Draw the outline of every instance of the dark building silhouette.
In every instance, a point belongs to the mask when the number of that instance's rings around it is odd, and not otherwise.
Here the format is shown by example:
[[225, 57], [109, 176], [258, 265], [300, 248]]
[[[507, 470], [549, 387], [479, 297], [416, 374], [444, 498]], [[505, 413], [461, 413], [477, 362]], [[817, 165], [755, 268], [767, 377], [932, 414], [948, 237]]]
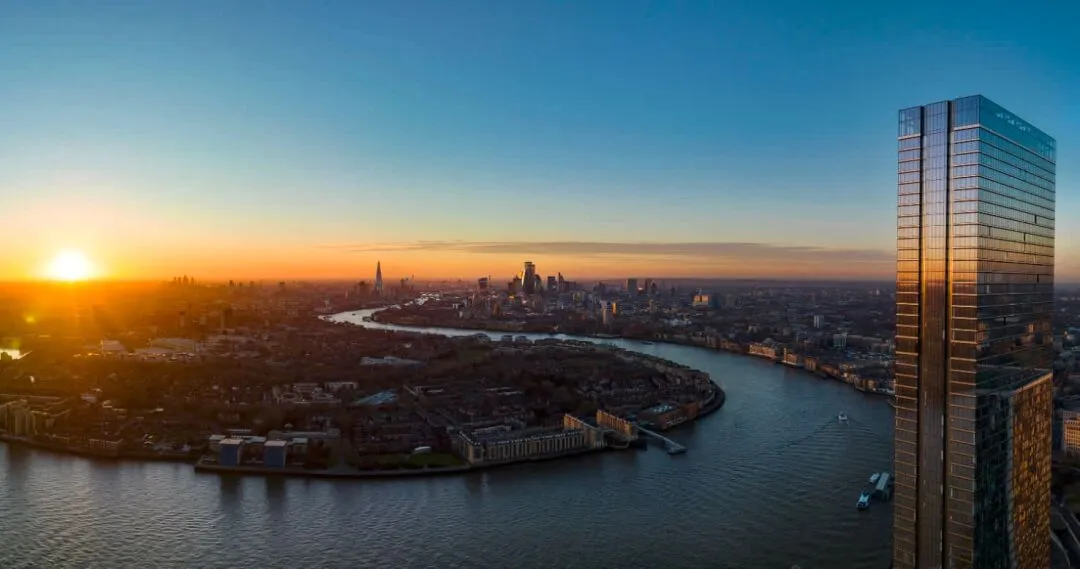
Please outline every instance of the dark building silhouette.
[[377, 261], [376, 273], [374, 287], [374, 294], [379, 297], [384, 296], [384, 285], [382, 273], [381, 268], [381, 261]]
[[530, 261], [526, 261], [521, 275], [522, 289], [526, 294], [532, 294], [536, 292], [536, 269], [535, 264]]

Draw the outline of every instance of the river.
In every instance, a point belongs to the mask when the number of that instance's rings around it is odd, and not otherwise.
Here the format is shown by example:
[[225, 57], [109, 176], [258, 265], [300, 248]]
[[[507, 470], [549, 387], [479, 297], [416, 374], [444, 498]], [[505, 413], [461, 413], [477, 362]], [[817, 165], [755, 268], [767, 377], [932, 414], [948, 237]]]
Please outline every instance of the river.
[[[889, 566], [891, 515], [890, 504], [875, 503], [867, 512], [856, 511], [854, 503], [871, 472], [891, 469], [892, 411], [884, 398], [858, 393], [848, 386], [752, 358], [697, 348], [619, 340], [598, 340], [676, 361], [710, 373], [727, 392], [725, 407], [713, 415], [666, 433], [689, 449], [685, 455], [669, 456], [656, 447], [644, 452], [615, 452], [445, 477], [359, 481], [258, 478], [195, 473], [189, 465], [96, 461], [0, 444], [0, 567], [7, 568], [332, 568], [383, 567], [406, 568], [765, 568], [790, 569], [884, 568]], [[383, 328], [397, 327], [360, 321], [371, 310], [337, 315], [332, 319]], [[460, 335], [478, 332], [429, 328], [431, 332]], [[846, 425], [835, 420], [842, 410], [851, 417]]]

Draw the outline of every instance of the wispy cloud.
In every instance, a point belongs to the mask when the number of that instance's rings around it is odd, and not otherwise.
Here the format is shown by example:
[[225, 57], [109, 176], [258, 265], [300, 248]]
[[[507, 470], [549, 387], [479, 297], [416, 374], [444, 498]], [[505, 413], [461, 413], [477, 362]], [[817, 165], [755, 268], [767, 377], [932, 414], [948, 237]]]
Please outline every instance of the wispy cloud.
[[451, 252], [481, 254], [552, 256], [664, 258], [705, 261], [750, 261], [755, 264], [774, 263], [818, 264], [825, 263], [876, 265], [890, 265], [895, 262], [895, 252], [886, 250], [849, 248], [840, 249], [806, 246], [737, 242], [700, 242], [654, 243], [567, 241], [535, 242], [421, 241], [409, 242], [343, 245], [327, 245], [322, 248], [358, 253], [393, 252]]

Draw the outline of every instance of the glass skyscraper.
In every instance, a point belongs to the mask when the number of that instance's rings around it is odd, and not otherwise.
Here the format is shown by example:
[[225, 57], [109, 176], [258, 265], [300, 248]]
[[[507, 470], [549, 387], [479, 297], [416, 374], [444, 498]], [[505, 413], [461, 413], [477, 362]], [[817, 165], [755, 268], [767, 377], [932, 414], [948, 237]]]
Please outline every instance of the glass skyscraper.
[[898, 174], [897, 288], [894, 544], [893, 565], [897, 569], [1049, 567], [1050, 518], [1052, 315], [1054, 264], [1055, 139], [982, 96], [972, 96], [899, 111]]

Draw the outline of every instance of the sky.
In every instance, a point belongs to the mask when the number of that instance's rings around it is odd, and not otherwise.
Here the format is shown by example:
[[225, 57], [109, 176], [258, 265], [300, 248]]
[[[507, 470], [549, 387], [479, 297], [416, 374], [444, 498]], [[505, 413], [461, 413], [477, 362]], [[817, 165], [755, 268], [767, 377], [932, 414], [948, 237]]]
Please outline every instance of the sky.
[[290, 1], [76, 2], [17, 0], [0, 6], [0, 280], [34, 278], [60, 250], [80, 249], [103, 277], [133, 279], [194, 275], [204, 279], [372, 277], [379, 259], [388, 278], [510, 275], [531, 259], [545, 275], [559, 270], [571, 279], [630, 276], [890, 278], [895, 269], [896, 123], [899, 108], [981, 93], [1052, 135], [1058, 141], [1057, 260], [1058, 280], [1080, 280], [1080, 204], [1075, 193], [1080, 146], [1080, 44], [1074, 26], [1080, 8], [1038, 0], [1024, 3], [858, 2], [467, 1], [294, 2]]

